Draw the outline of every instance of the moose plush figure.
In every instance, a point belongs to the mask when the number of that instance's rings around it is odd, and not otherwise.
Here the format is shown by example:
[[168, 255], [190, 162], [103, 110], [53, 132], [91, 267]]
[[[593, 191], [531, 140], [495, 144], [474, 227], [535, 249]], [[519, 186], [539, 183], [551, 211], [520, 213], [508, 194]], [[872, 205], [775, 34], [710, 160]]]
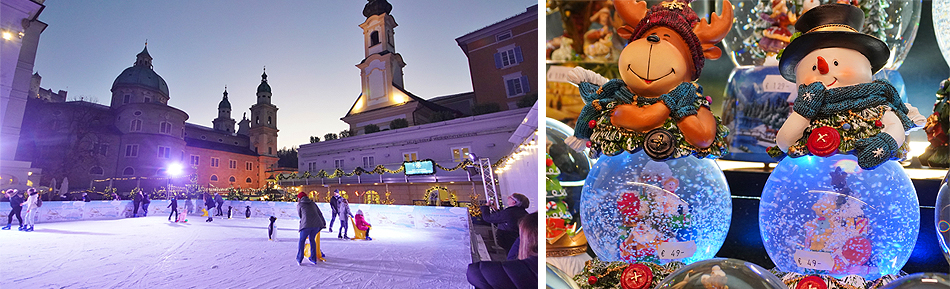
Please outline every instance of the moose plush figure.
[[573, 148], [579, 151], [588, 145], [594, 158], [602, 153], [611, 156], [627, 151], [633, 153], [642, 149], [653, 159], [659, 161], [693, 155], [700, 157], [718, 157], [726, 152], [724, 137], [728, 131], [709, 110], [710, 99], [702, 95], [702, 87], [694, 82], [700, 75], [706, 59], [718, 59], [723, 53], [715, 45], [727, 34], [732, 24], [733, 12], [731, 2], [725, 0], [721, 15], [712, 15], [711, 20], [700, 19], [689, 6], [689, 0], [668, 0], [647, 9], [645, 1], [619, 0], [614, 2], [617, 12], [627, 24], [618, 29], [618, 35], [630, 41], [619, 56], [620, 79], [609, 80], [591, 71], [579, 67], [572, 70], [568, 78], [578, 85], [586, 105], [579, 116], [574, 135], [565, 141]]
[[[793, 111], [776, 135], [777, 148], [793, 157], [812, 155], [824, 157], [839, 153], [856, 155], [861, 169], [872, 169], [889, 160], [903, 157], [907, 149], [904, 140], [907, 132], [924, 124], [925, 118], [919, 114], [916, 108], [902, 102], [896, 89], [886, 80], [872, 80], [872, 75], [884, 66], [890, 54], [885, 42], [857, 31], [863, 27], [864, 13], [860, 8], [846, 4], [826, 4], [811, 9], [800, 17], [794, 27], [799, 33], [782, 53], [779, 65], [783, 78], [798, 83], [798, 95], [793, 106]], [[770, 153], [781, 155], [774, 148]]]

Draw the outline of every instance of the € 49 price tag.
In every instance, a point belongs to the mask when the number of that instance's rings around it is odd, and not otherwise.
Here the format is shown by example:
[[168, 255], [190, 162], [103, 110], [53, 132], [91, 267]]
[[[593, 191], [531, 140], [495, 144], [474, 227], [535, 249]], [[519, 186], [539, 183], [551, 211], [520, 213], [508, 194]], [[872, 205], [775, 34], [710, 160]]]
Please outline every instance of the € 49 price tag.
[[832, 270], [834, 263], [833, 256], [829, 253], [821, 252], [816, 252], [801, 250], [797, 250], [793, 255], [793, 260], [798, 267], [807, 269], [824, 270]]
[[659, 245], [656, 250], [657, 256], [661, 259], [672, 259], [672, 260], [688, 258], [693, 256], [696, 250], [696, 245], [694, 241], [688, 241], [686, 242], [664, 242]]

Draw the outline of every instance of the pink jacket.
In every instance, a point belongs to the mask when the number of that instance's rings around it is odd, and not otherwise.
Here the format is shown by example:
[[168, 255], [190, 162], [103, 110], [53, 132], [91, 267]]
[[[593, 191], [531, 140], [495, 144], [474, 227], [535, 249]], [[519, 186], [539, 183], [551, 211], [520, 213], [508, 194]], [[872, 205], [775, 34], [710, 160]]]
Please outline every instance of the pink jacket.
[[355, 225], [357, 229], [362, 230], [368, 230], [371, 225], [365, 221], [364, 216], [360, 214], [358, 214], [354, 216], [355, 221]]

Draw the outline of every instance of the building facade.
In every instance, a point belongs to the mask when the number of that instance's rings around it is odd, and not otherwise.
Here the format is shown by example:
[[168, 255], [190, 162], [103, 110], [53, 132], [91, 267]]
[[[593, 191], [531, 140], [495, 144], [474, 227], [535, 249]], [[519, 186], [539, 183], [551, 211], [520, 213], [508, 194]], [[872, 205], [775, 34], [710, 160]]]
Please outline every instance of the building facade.
[[[265, 172], [276, 164], [276, 107], [270, 102], [271, 92], [264, 73], [257, 94], [258, 103], [251, 107], [251, 114], [256, 120], [263, 116], [266, 121], [254, 123], [244, 117], [236, 130], [226, 89], [217, 109], [218, 115], [211, 127], [188, 123], [188, 113], [169, 105], [170, 97], [167, 82], [152, 69], [152, 58], [146, 48], [136, 55], [136, 62], [117, 76], [112, 86], [109, 106], [82, 101], [63, 101], [66, 99], [34, 97], [29, 100], [24, 121], [24, 132], [19, 141], [18, 159], [33, 160], [34, 166], [43, 170], [40, 185], [52, 184], [56, 180], [69, 179], [72, 190], [91, 188], [98, 191], [110, 186], [126, 192], [137, 186], [149, 191], [162, 187], [195, 184], [205, 187], [261, 188], [266, 182]], [[179, 173], [174, 167], [184, 168]]]

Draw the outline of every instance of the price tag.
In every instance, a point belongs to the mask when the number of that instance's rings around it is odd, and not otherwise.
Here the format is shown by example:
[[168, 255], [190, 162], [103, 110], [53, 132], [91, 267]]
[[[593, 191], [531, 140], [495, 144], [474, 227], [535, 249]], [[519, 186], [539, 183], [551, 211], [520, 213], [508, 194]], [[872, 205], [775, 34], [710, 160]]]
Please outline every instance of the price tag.
[[806, 251], [802, 250], [797, 250], [793, 255], [793, 260], [800, 268], [820, 270], [832, 270], [834, 263], [833, 257], [830, 253]]
[[693, 256], [697, 248], [694, 241], [689, 241], [685, 242], [664, 242], [659, 245], [656, 250], [657, 256], [661, 259], [672, 259], [672, 260], [688, 258]]
[[569, 83], [568, 78], [568, 72], [572, 70], [572, 67], [560, 66], [552, 66], [548, 69], [546, 77], [546, 81], [557, 82], [562, 82]]
[[781, 75], [767, 75], [762, 83], [762, 87], [765, 92], [778, 92], [793, 93], [797, 93], [797, 85], [784, 79]]

